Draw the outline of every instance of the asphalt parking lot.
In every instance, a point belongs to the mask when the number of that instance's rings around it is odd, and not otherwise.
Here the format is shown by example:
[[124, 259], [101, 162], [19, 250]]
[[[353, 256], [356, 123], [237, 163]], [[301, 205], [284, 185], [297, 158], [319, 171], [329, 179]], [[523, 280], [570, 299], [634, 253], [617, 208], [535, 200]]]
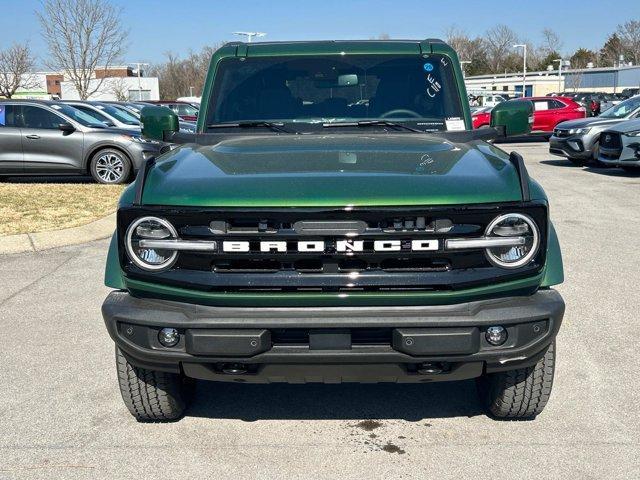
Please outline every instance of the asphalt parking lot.
[[565, 322], [558, 338], [558, 361], [553, 395], [544, 413], [532, 422], [496, 422], [483, 415], [476, 399], [474, 382], [413, 385], [252, 385], [199, 383], [197, 400], [184, 419], [173, 424], [137, 424], [122, 403], [116, 384], [113, 345], [103, 326], [99, 307], [108, 290], [101, 284], [107, 241], [31, 254], [0, 256], [0, 324], [3, 328], [0, 350], [0, 479], [61, 478], [305, 478], [348, 479], [355, 478], [528, 478], [640, 479], [639, 306], [640, 177], [612, 169], [583, 169], [548, 154], [544, 141], [500, 146], [522, 152], [531, 175], [543, 185], [551, 199], [551, 213], [563, 248], [566, 282], [559, 288], [567, 303]]

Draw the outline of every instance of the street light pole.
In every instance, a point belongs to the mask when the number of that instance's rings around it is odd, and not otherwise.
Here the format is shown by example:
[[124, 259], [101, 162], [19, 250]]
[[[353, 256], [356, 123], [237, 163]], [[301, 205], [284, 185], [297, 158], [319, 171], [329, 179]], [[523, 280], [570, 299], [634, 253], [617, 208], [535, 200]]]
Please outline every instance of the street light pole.
[[467, 64], [473, 63], [470, 61], [460, 61], [461, 66], [463, 75], [463, 78], [466, 77], [465, 67], [463, 67]]
[[148, 63], [138, 62], [133, 62], [129, 64], [132, 65], [136, 65], [137, 70], [138, 86], [138, 101], [142, 101], [142, 95], [141, 76], [141, 68], [142, 66], [146, 66], [150, 65]]
[[514, 47], [512, 48], [518, 48], [522, 47], [523, 49], [523, 82], [522, 97], [524, 98], [526, 95], [526, 84], [527, 62], [527, 45], [525, 44], [517, 44], [512, 46]]
[[561, 58], [552, 60], [554, 62], [558, 62], [558, 93], [560, 93], [564, 90], [562, 87], [562, 68], [563, 60]]
[[251, 43], [253, 37], [263, 37], [267, 35], [265, 32], [254, 32], [242, 31], [238, 31], [236, 32], [232, 32], [233, 34], [241, 36], [245, 36], [247, 39], [247, 43]]

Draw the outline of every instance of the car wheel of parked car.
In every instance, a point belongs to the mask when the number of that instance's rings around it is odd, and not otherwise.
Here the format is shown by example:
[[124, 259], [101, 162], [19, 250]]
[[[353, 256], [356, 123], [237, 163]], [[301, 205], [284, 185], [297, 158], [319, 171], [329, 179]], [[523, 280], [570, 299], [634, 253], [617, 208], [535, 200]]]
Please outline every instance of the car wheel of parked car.
[[98, 151], [92, 158], [90, 170], [92, 177], [98, 182], [104, 184], [120, 184], [127, 181], [131, 173], [131, 163], [125, 154], [118, 150], [106, 148]]
[[598, 160], [599, 156], [599, 143], [600, 142], [596, 141], [593, 146], [592, 149], [592, 160], [594, 165], [599, 168], [606, 168], [609, 166], [608, 165]]
[[477, 386], [482, 403], [491, 415], [497, 418], [514, 419], [519, 418], [523, 419], [533, 418], [542, 412], [549, 398], [552, 388], [555, 363], [555, 340], [534, 366], [502, 372], [486, 374], [477, 379]]
[[121, 393], [125, 404], [133, 416], [139, 421], [170, 421], [179, 419], [183, 415], [192, 395], [195, 384], [192, 380], [177, 374], [159, 371], [154, 371], [134, 366], [128, 361], [119, 348], [116, 347], [116, 356], [117, 374]]

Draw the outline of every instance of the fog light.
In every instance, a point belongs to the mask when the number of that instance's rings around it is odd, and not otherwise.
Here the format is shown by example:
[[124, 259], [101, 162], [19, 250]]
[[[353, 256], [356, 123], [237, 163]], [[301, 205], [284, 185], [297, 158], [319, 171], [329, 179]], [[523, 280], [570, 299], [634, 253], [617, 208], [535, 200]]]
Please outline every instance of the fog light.
[[487, 329], [485, 336], [486, 340], [492, 345], [497, 346], [504, 344], [507, 339], [507, 331], [501, 326], [492, 326]]
[[176, 345], [179, 341], [180, 336], [178, 331], [173, 328], [163, 328], [158, 335], [159, 341], [163, 346], [168, 347], [172, 347]]

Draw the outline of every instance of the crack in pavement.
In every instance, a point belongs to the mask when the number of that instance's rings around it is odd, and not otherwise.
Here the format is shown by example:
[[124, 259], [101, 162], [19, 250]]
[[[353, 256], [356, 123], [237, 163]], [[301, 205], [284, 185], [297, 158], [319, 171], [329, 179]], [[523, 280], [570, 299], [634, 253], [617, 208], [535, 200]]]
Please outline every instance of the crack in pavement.
[[9, 301], [16, 297], [30, 288], [42, 280], [55, 273], [61, 268], [71, 261], [74, 257], [73, 255], [69, 255], [67, 258], [51, 270], [38, 277], [26, 285], [22, 287], [1, 301], [0, 302], [0, 307], [5, 305]]

